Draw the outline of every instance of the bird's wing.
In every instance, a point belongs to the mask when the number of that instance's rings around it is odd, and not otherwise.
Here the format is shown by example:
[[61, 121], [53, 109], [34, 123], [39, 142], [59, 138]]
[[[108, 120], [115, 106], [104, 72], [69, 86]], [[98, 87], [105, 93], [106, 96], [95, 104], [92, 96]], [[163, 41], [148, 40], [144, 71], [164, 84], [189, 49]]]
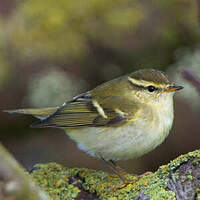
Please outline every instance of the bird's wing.
[[[129, 120], [127, 116], [121, 111], [114, 108], [120, 103], [117, 97], [118, 101], [113, 97], [113, 99], [104, 99], [101, 103], [94, 100], [92, 96], [89, 92], [77, 96], [70, 101], [65, 103], [54, 113], [45, 119], [32, 125], [32, 127], [51, 127], [66, 128], [87, 127], [92, 126], [90, 127], [105, 126], [116, 126]], [[111, 106], [107, 105], [107, 101], [113, 101]]]

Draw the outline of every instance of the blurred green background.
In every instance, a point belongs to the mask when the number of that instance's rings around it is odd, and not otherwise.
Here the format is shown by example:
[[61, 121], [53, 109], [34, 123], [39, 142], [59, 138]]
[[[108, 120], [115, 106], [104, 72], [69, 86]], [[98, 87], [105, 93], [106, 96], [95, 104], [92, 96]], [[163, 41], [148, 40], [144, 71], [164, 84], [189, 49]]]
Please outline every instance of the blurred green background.
[[[147, 170], [154, 170], [160, 165], [165, 163], [183, 153], [199, 148], [200, 134], [200, 96], [190, 83], [184, 80], [180, 74], [180, 68], [187, 68], [200, 78], [200, 32], [198, 8], [196, 0], [108, 0], [61, 0], [57, 1], [51, 0], [40, 1], [36, 0], [0, 0], [0, 106], [1, 110], [8, 109], [54, 106], [61, 104], [75, 95], [89, 90], [103, 82], [141, 68], [153, 68], [162, 70], [168, 73], [171, 79], [186, 87], [175, 96], [175, 119], [173, 129], [164, 143], [152, 152], [136, 160], [132, 160], [120, 163], [123, 167], [131, 172], [141, 173]], [[69, 167], [86, 167], [107, 170], [100, 161], [90, 157], [76, 147], [75, 143], [70, 140], [62, 130], [52, 129], [32, 129], [28, 126], [35, 121], [31, 116], [11, 115], [0, 112], [0, 140], [23, 166], [30, 170], [34, 164], [54, 161]]]

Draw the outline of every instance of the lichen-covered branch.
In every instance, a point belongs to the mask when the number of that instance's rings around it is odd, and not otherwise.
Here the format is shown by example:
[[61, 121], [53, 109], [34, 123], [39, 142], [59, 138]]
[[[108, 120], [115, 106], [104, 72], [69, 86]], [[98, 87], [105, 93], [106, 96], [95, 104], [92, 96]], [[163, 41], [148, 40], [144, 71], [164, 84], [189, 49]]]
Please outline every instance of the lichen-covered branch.
[[[120, 185], [121, 183], [120, 179], [114, 175], [110, 175], [104, 172], [87, 169], [71, 168], [73, 169], [66, 168], [56, 163], [42, 164], [37, 164], [29, 175], [24, 170], [4, 148], [0, 144], [0, 199], [3, 200], [64, 200], [72, 199], [80, 200], [94, 200], [103, 199], [116, 200], [120, 199], [127, 200], [131, 199], [140, 200], [176, 200], [200, 200], [200, 149], [185, 155], [180, 156], [166, 165], [160, 167], [154, 174], [150, 174], [141, 178], [140, 180], [121, 189], [113, 190], [113, 187]], [[131, 179], [135, 178], [135, 176], [129, 174], [126, 178]], [[32, 182], [32, 178], [40, 187], [40, 189]]]
[[0, 143], [0, 200], [49, 200], [49, 198], [45, 192], [40, 190], [33, 182], [30, 177], [16, 161], [5, 149]]
[[[199, 200], [200, 198], [200, 149], [185, 155], [180, 156], [166, 165], [162, 166], [153, 174], [142, 177], [140, 180], [121, 189], [114, 191], [113, 186], [121, 185], [121, 182], [117, 176], [108, 174], [104, 172], [87, 169], [82, 169], [76, 168], [70, 169], [54, 163], [44, 164], [39, 164], [34, 167], [31, 175], [36, 182], [47, 192], [52, 199], [61, 200], [75, 199], [77, 200], [82, 199], [92, 200], [103, 199], [116, 200], [120, 199], [127, 200], [131, 199], [142, 200], [182, 200], [192, 200], [190, 199]], [[131, 175], [127, 175], [127, 178], [135, 178]]]

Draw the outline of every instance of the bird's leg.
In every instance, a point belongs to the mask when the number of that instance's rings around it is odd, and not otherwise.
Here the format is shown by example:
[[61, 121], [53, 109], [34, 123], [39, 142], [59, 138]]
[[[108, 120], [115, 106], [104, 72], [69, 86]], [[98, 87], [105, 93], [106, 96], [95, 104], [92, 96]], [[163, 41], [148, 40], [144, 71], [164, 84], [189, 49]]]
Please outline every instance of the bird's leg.
[[109, 161], [112, 165], [120, 174], [124, 176], [130, 174], [127, 172], [113, 161], [114, 160], [111, 160]]
[[115, 190], [123, 188], [127, 186], [128, 184], [136, 182], [138, 180], [139, 180], [140, 177], [137, 176], [136, 178], [130, 180], [126, 179], [125, 175], [127, 174], [129, 173], [127, 173], [120, 167], [115, 163], [113, 162], [115, 161], [109, 160], [111, 161], [106, 161], [105, 159], [101, 157], [101, 159], [115, 174], [121, 179], [123, 183], [119, 186], [112, 188]]
[[101, 159], [115, 174], [122, 180], [123, 184], [119, 185], [121, 186], [114, 187], [114, 190], [120, 189], [125, 187], [129, 184], [137, 182], [138, 180], [144, 176], [148, 175], [152, 172], [147, 172], [141, 175], [137, 176], [133, 179], [126, 179], [125, 175], [129, 174], [126, 172], [113, 161], [112, 160], [106, 161], [102, 156]]
[[126, 178], [124, 176], [125, 173], [124, 172], [123, 170], [123, 174], [121, 170], [119, 170], [119, 168], [122, 169], [119, 167], [120, 168], [115, 167], [118, 166], [112, 161], [106, 161], [102, 156], [101, 159], [104, 163], [104, 164], [110, 168], [124, 183], [126, 180]]

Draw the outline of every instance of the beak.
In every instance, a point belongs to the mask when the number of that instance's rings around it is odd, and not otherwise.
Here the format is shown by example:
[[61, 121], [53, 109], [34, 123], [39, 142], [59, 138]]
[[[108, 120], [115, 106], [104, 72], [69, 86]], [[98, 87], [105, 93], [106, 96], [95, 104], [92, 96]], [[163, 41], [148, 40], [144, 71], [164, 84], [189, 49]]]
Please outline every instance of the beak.
[[179, 86], [173, 85], [175, 86], [170, 86], [164, 91], [168, 93], [174, 92], [178, 90], [180, 90], [184, 88], [183, 86]]

